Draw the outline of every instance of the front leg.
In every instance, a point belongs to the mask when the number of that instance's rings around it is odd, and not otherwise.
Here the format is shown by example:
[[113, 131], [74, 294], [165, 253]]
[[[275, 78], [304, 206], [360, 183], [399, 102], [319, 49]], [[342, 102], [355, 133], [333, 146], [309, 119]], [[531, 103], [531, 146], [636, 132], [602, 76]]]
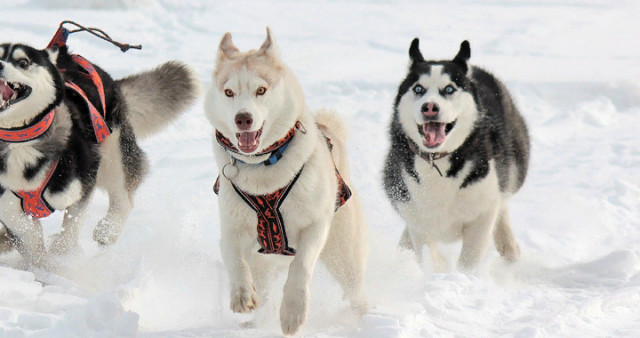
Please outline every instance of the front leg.
[[462, 235], [463, 239], [462, 248], [458, 263], [458, 267], [462, 270], [468, 270], [474, 267], [483, 257], [487, 250], [487, 248], [491, 238], [491, 232], [497, 219], [497, 207], [481, 215], [475, 220], [464, 226]]
[[26, 214], [22, 209], [20, 199], [11, 193], [5, 192], [0, 198], [0, 221], [5, 225], [13, 243], [15, 243], [17, 249], [22, 256], [31, 264], [35, 266], [44, 266], [47, 261], [47, 254], [44, 243], [42, 228], [38, 220]]
[[325, 244], [330, 226], [330, 220], [323, 220], [325, 221], [313, 224], [300, 231], [297, 243], [297, 250], [296, 255], [290, 265], [289, 269], [288, 278], [285, 284], [284, 289], [283, 298], [280, 310], [281, 326], [283, 333], [287, 335], [294, 335], [305, 321], [308, 313], [309, 295], [309, 287], [314, 269], [318, 258]]
[[85, 197], [67, 208], [64, 215], [61, 232], [54, 235], [50, 246], [50, 250], [53, 254], [60, 255], [68, 253], [72, 250], [77, 247], [77, 242], [80, 229], [84, 219], [85, 212], [87, 208], [90, 195]]
[[258, 305], [258, 301], [254, 284], [248, 262], [252, 240], [246, 234], [231, 226], [227, 222], [222, 226], [221, 247], [222, 257], [228, 273], [230, 284], [230, 307], [233, 312], [238, 313], [248, 313], [254, 310]]

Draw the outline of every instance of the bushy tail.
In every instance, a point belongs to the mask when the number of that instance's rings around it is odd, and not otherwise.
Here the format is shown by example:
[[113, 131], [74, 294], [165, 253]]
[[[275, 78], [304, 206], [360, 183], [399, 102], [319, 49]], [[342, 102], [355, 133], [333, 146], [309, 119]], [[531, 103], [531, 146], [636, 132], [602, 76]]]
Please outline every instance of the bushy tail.
[[128, 106], [128, 119], [132, 126], [136, 136], [142, 138], [159, 131], [191, 106], [199, 95], [201, 86], [197, 75], [191, 68], [184, 64], [176, 61], [170, 61], [159, 66], [152, 70], [136, 74], [116, 81], [119, 85]]
[[331, 140], [332, 148], [332, 155], [334, 162], [344, 179], [350, 183], [350, 177], [346, 151], [346, 144], [348, 137], [348, 128], [346, 124], [340, 116], [335, 111], [322, 109], [316, 113], [316, 122], [319, 128], [325, 136]]
[[330, 134], [328, 137], [332, 139], [336, 138], [338, 142], [339, 141], [344, 144], [347, 140], [349, 131], [348, 127], [341, 117], [333, 110], [322, 109], [317, 112], [316, 117], [316, 122], [323, 130], [326, 129]]

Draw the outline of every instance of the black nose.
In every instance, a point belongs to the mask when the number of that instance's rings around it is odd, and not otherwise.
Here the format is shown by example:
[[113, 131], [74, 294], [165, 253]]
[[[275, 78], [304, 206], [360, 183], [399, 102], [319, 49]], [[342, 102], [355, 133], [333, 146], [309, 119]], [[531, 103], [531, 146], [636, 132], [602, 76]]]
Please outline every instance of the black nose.
[[427, 102], [422, 105], [421, 110], [424, 116], [428, 118], [435, 118], [439, 112], [439, 106], [435, 103], [431, 102]]
[[0, 71], [3, 70], [4, 66], [4, 62], [1, 62], [0, 60]]

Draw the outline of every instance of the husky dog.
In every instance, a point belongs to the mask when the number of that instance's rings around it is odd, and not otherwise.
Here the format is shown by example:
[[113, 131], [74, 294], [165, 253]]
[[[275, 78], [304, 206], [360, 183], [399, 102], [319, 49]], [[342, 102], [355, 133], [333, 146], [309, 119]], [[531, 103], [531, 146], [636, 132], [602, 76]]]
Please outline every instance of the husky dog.
[[407, 76], [399, 86], [390, 127], [391, 144], [384, 170], [384, 188], [394, 207], [406, 221], [406, 227], [401, 239], [401, 246], [415, 250], [418, 258], [422, 260], [422, 248], [425, 244], [429, 247], [436, 271], [447, 270], [446, 261], [438, 251], [438, 242], [449, 242], [462, 239], [462, 248], [458, 263], [461, 269], [472, 268], [484, 256], [492, 233], [497, 250], [506, 260], [513, 261], [519, 257], [519, 247], [514, 237], [508, 218], [507, 199], [522, 186], [527, 171], [530, 145], [526, 125], [504, 85], [488, 72], [467, 64], [470, 57], [470, 47], [467, 41], [462, 42], [458, 53], [452, 61], [425, 61], [419, 49], [419, 41], [416, 37], [409, 48], [411, 62]]
[[212, 84], [205, 100], [205, 111], [216, 132], [213, 148], [220, 175], [217, 182], [221, 223], [221, 251], [230, 279], [230, 305], [233, 312], [250, 313], [266, 295], [267, 284], [279, 266], [289, 266], [280, 311], [281, 328], [285, 334], [295, 334], [306, 319], [309, 305], [309, 287], [316, 262], [319, 257], [341, 285], [352, 306], [362, 311], [366, 306], [361, 294], [366, 259], [364, 216], [355, 191], [349, 196], [350, 181], [345, 146], [347, 134], [345, 126], [335, 112], [321, 111], [314, 116], [306, 105], [301, 87], [291, 71], [283, 62], [268, 27], [267, 37], [259, 49], [241, 53], [234, 45], [230, 33], [226, 33], [220, 43]]
[[[136, 142], [136, 138], [159, 130], [185, 110], [196, 99], [199, 82], [195, 74], [184, 65], [176, 62], [168, 62], [153, 70], [115, 81], [98, 66], [91, 67], [93, 73], [86, 74], [68, 52], [66, 45], [41, 50], [22, 44], [0, 44], [0, 222], [0, 249], [6, 250], [15, 247], [30, 264], [46, 265], [47, 255], [41, 226], [37, 218], [46, 216], [55, 210], [65, 210], [61, 232], [55, 236], [50, 247], [51, 252], [58, 254], [67, 252], [76, 246], [79, 229], [90, 197], [96, 185], [105, 188], [109, 197], [109, 208], [107, 214], [94, 229], [94, 240], [103, 245], [114, 243], [132, 207], [133, 195], [147, 171], [147, 163], [145, 155]], [[101, 142], [97, 141], [98, 131], [92, 123], [94, 116], [90, 114], [90, 104], [105, 113], [101, 133], [110, 130], [110, 135]], [[102, 81], [104, 101], [100, 102], [100, 90], [87, 77], [96, 73]], [[21, 130], [35, 133], [35, 137], [25, 139], [18, 135]], [[71, 89], [75, 85], [80, 91]]]

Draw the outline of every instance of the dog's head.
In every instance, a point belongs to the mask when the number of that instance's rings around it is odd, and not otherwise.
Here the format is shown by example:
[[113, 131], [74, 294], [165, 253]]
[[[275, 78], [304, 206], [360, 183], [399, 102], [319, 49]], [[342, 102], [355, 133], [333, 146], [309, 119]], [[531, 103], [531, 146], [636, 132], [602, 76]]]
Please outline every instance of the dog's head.
[[460, 147], [471, 132], [478, 117], [479, 112], [475, 102], [472, 81], [468, 78], [469, 68], [467, 62], [470, 57], [470, 47], [467, 41], [462, 42], [459, 52], [452, 60], [440, 61], [425, 61], [419, 48], [419, 41], [416, 37], [412, 42], [409, 51], [411, 62], [407, 76], [400, 86], [395, 103], [396, 113], [407, 136], [422, 148], [429, 152], [451, 152]]
[[53, 108], [62, 100], [63, 90], [61, 77], [55, 65], [59, 50], [55, 48], [40, 50], [21, 44], [14, 44], [6, 43], [0, 45], [0, 127], [7, 128], [20, 127], [30, 122], [38, 115]]
[[216, 129], [228, 138], [244, 155], [256, 154], [284, 136], [289, 129], [293, 127], [304, 104], [302, 91], [297, 81], [281, 59], [274, 39], [269, 28], [267, 28], [267, 37], [259, 49], [241, 53], [233, 43], [230, 32], [224, 35], [219, 45], [217, 61], [212, 83], [205, 102], [205, 110], [210, 121]]

